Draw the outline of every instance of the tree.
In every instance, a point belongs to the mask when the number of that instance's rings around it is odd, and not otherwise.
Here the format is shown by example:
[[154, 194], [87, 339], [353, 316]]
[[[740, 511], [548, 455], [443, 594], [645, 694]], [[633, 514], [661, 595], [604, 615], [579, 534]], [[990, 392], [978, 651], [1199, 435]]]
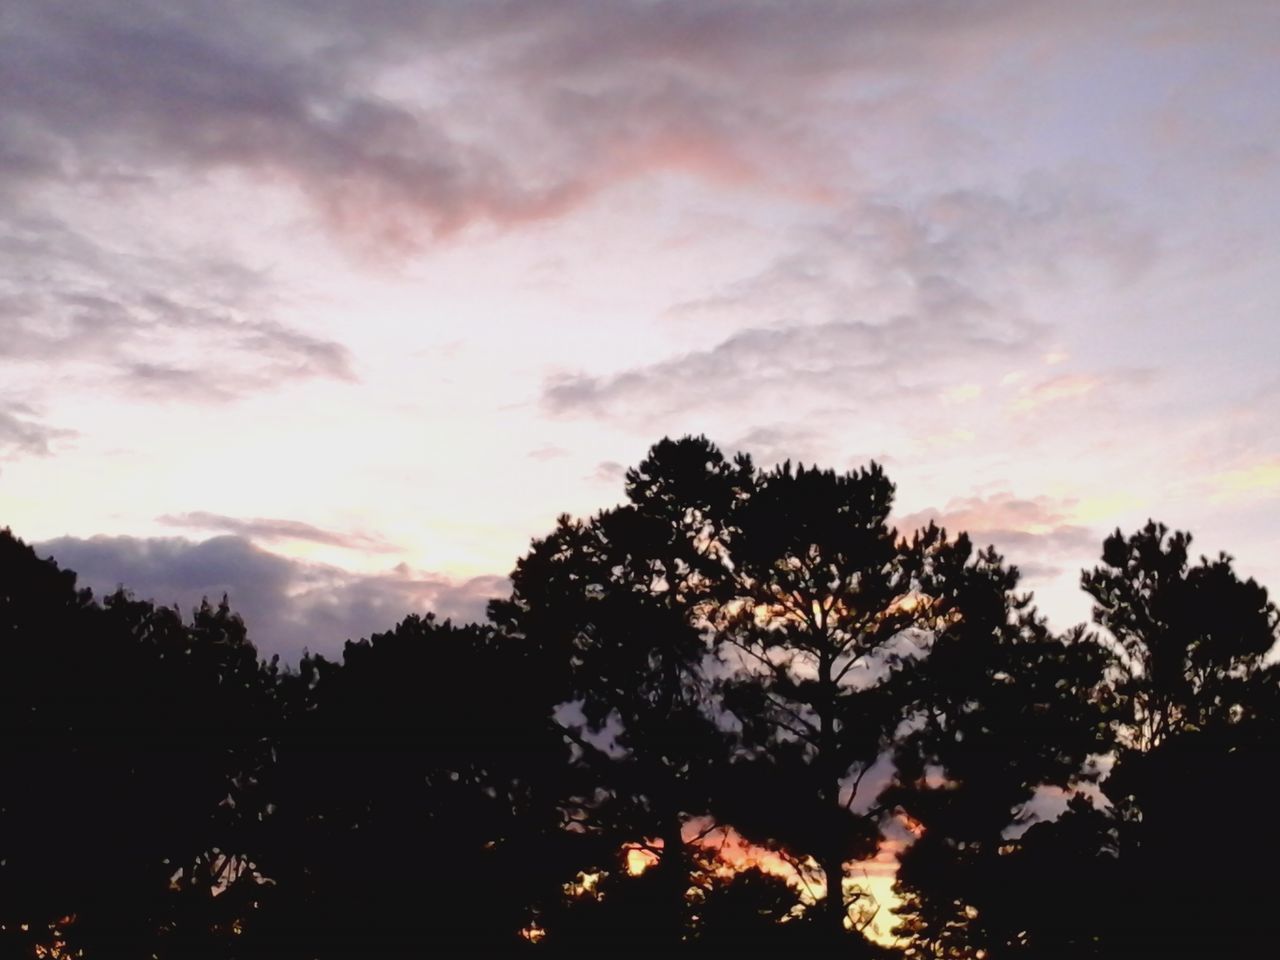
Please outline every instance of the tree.
[[553, 725], [537, 662], [524, 647], [482, 626], [459, 627], [411, 615], [390, 631], [345, 645], [340, 664], [313, 655], [302, 662], [278, 743], [279, 761], [268, 788], [275, 812], [261, 868], [274, 884], [268, 911], [247, 932], [255, 950], [268, 957], [421, 956], [424, 952], [506, 954], [527, 945], [520, 932], [531, 926], [540, 900], [559, 896], [573, 835], [565, 832], [559, 798], [566, 784], [567, 746]]
[[1110, 750], [1111, 736], [1105, 720], [1104, 657], [1079, 632], [1056, 638], [1031, 606], [1031, 595], [1017, 595], [1018, 573], [990, 548], [972, 557], [968, 539], [961, 536], [950, 550], [934, 552], [938, 562], [923, 577], [938, 620], [927, 654], [905, 669], [899, 686], [910, 708], [910, 721], [895, 745], [895, 782], [886, 799], [908, 817], [918, 837], [901, 856], [895, 887], [902, 898], [900, 934], [911, 938], [911, 955], [946, 957], [999, 957], [1014, 952], [1033, 953], [1059, 944], [1060, 906], [1048, 893], [1070, 865], [1070, 857], [1051, 855], [1045, 825], [1034, 827], [1033, 798], [1041, 790], [1071, 797], [1096, 783], [1100, 770], [1092, 760]]
[[888, 747], [900, 715], [889, 677], [914, 648], [911, 636], [933, 622], [929, 604], [920, 602], [918, 572], [936, 541], [901, 539], [887, 523], [894, 488], [877, 465], [843, 475], [788, 464], [755, 475], [749, 494], [736, 502], [723, 548], [729, 591], [716, 616], [716, 641], [738, 673], [726, 681], [726, 702], [743, 726], [745, 740], [758, 752], [757, 766], [785, 796], [779, 806], [737, 811], [749, 835], [769, 837], [799, 857], [816, 859], [826, 883], [821, 919], [829, 939], [842, 939], [849, 911], [844, 889], [846, 863], [873, 854], [879, 837], [876, 813], [856, 813], [861, 782]]
[[709, 814], [711, 782], [727, 751], [727, 739], [707, 709], [712, 687], [703, 667], [711, 649], [703, 625], [725, 572], [716, 552], [721, 522], [750, 467], [748, 461], [729, 462], [703, 439], [660, 442], [641, 465], [627, 474], [628, 503], [581, 522], [562, 517], [553, 533], [535, 543], [513, 572], [511, 598], [490, 607], [491, 618], [509, 635], [533, 646], [560, 679], [551, 686], [559, 691], [566, 736], [573, 740], [598, 789], [579, 801], [583, 828], [611, 838], [615, 850], [627, 842], [644, 844], [659, 862], [643, 886], [654, 889], [647, 925], [670, 951], [686, 940], [693, 857], [685, 831], [694, 819]]
[[[1121, 866], [1113, 912], [1101, 918], [1110, 955], [1260, 957], [1273, 938], [1273, 884], [1255, 882], [1280, 854], [1280, 837], [1267, 801], [1280, 785], [1277, 769], [1277, 672], [1266, 661], [1276, 642], [1280, 616], [1261, 585], [1238, 578], [1228, 555], [1189, 561], [1190, 536], [1151, 522], [1127, 538], [1118, 530], [1104, 543], [1102, 565], [1083, 575], [1083, 588], [1094, 598], [1095, 641], [1107, 656], [1117, 703], [1113, 723], [1116, 739], [1115, 766], [1103, 785], [1114, 815]], [[1247, 835], [1233, 836], [1243, 821]]]
[[17, 935], [29, 951], [55, 936], [94, 957], [185, 956], [231, 938], [229, 908], [238, 884], [251, 882], [243, 824], [255, 817], [254, 786], [266, 759], [262, 733], [268, 727], [270, 668], [260, 663], [241, 622], [226, 606], [201, 605], [187, 624], [178, 613], [117, 592], [99, 606], [88, 591], [76, 588], [75, 575], [38, 556], [6, 531], [0, 533], [0, 760], [4, 779], [0, 816], [0, 943]]
[[[910, 645], [907, 636], [931, 623], [929, 605], [914, 602], [918, 573], [935, 541], [903, 542], [886, 523], [894, 489], [877, 466], [847, 474], [785, 466], [758, 472], [745, 456], [729, 462], [705, 437], [661, 442], [628, 478], [628, 504], [582, 523], [563, 518], [553, 535], [537, 543], [513, 574], [513, 597], [492, 610], [502, 628], [534, 643], [568, 666], [564, 694], [580, 703], [589, 732], [611, 731], [624, 756], [617, 762], [597, 758], [611, 798], [630, 797], [631, 830], [662, 838], [660, 870], [672, 877], [670, 917], [688, 894], [689, 879], [677, 854], [688, 819], [715, 810], [756, 841], [774, 842], [800, 861], [816, 858], [830, 891], [820, 911], [828, 939], [843, 939], [848, 912], [844, 890], [845, 864], [874, 852], [878, 836], [876, 817], [852, 812], [858, 784], [888, 747], [899, 713], [886, 678]], [[719, 733], [728, 725], [739, 731], [735, 750]], [[600, 752], [583, 741], [585, 756]]]
[[[517, 563], [509, 598], [491, 605], [492, 623], [460, 626], [411, 615], [390, 631], [344, 645], [341, 660], [306, 655], [295, 670], [261, 661], [226, 599], [183, 615], [119, 591], [101, 601], [6, 531], [0, 534], [0, 943], [4, 955], [306, 960], [457, 953], [563, 955], [774, 952], [875, 957], [884, 952], [851, 933], [848, 867], [890, 838], [910, 836], [896, 879], [907, 956], [985, 958], [1263, 957], [1271, 943], [1280, 822], [1269, 809], [1280, 782], [1280, 667], [1273, 663], [1280, 615], [1261, 586], [1237, 576], [1230, 556], [1189, 560], [1190, 536], [1157, 525], [1107, 538], [1100, 566], [1082, 575], [1095, 624], [1054, 635], [1001, 557], [932, 526], [905, 538], [887, 525], [894, 489], [877, 465], [846, 473], [728, 460], [705, 437], [661, 441], [627, 477], [627, 503], [578, 522], [565, 517]], [[706, 839], [711, 830], [732, 831], [825, 883], [823, 897], [753, 868], [737, 872]]]
[[807, 945], [803, 941], [812, 939], [812, 924], [804, 922], [802, 905], [795, 889], [782, 878], [764, 872], [756, 866], [729, 875], [715, 877], [698, 904], [698, 946], [703, 954], [712, 956], [754, 954], [785, 953]]

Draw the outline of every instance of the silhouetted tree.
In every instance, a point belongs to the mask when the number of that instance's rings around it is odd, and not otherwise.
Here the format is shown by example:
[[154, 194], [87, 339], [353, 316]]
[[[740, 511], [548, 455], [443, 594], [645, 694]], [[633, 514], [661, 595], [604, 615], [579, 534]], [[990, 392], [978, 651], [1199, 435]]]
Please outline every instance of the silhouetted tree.
[[764, 872], [755, 866], [732, 874], [714, 878], [698, 903], [698, 948], [703, 955], [782, 954], [800, 945], [798, 941], [813, 937], [796, 936], [799, 931], [812, 925], [805, 920], [801, 902], [796, 890], [784, 879]]
[[771, 840], [801, 859], [813, 857], [824, 875], [827, 896], [821, 907], [824, 928], [833, 940], [842, 939], [850, 908], [843, 889], [847, 863], [873, 854], [879, 837], [877, 817], [855, 811], [860, 783], [888, 747], [900, 714], [888, 678], [904, 655], [910, 654], [912, 630], [928, 625], [929, 606], [915, 603], [919, 565], [928, 545], [903, 541], [887, 523], [894, 489], [879, 466], [844, 474], [787, 465], [755, 475], [749, 492], [735, 503], [724, 550], [730, 591], [715, 615], [716, 642], [735, 672], [725, 682], [727, 704], [742, 725], [744, 741], [753, 752], [754, 789], [741, 795], [772, 798], [766, 804], [735, 802], [735, 822], [750, 836]]
[[278, 887], [271, 909], [249, 933], [259, 954], [272, 957], [409, 957], [431, 952], [505, 954], [529, 945], [520, 932], [533, 926], [539, 899], [559, 898], [561, 880], [577, 857], [561, 860], [576, 835], [566, 832], [558, 797], [566, 788], [567, 746], [552, 723], [538, 664], [527, 649], [483, 627], [457, 627], [411, 616], [389, 632], [346, 644], [340, 665], [315, 656], [305, 659], [291, 693], [300, 700], [291, 708], [270, 790], [274, 808], [271, 844], [263, 851], [262, 868]]
[[[931, 554], [952, 549], [936, 529], [907, 542], [886, 524], [894, 489], [878, 466], [845, 475], [786, 466], [757, 472], [745, 456], [731, 462], [702, 437], [660, 443], [628, 478], [628, 504], [582, 523], [563, 518], [553, 535], [537, 543], [515, 572], [512, 599], [491, 609], [502, 628], [533, 643], [565, 668], [564, 696], [581, 707], [589, 733], [612, 734], [618, 758], [579, 736], [579, 748], [601, 777], [604, 798], [593, 806], [596, 826], [611, 817], [618, 843], [655, 835], [662, 840], [656, 878], [670, 877], [668, 920], [673, 942], [690, 887], [681, 834], [689, 819], [716, 809], [751, 839], [780, 847], [797, 862], [815, 859], [830, 893], [817, 913], [830, 944], [844, 940], [848, 911], [844, 885], [846, 864], [874, 853], [879, 836], [877, 815], [854, 811], [859, 783], [887, 751], [904, 706], [889, 677], [941, 611], [922, 594], [925, 573], [938, 582], [949, 568]], [[721, 729], [736, 727], [738, 748], [730, 752]]]
[[1108, 654], [1117, 704], [1112, 716], [1116, 739], [1115, 766], [1102, 786], [1112, 805], [1120, 861], [1114, 896], [1101, 914], [1101, 936], [1108, 956], [1261, 956], [1274, 946], [1274, 864], [1280, 855], [1280, 835], [1270, 807], [1280, 781], [1276, 670], [1265, 659], [1275, 645], [1280, 616], [1261, 585], [1237, 578], [1228, 555], [1189, 561], [1190, 536], [1152, 523], [1127, 538], [1118, 530], [1104, 542], [1102, 565], [1083, 575], [1083, 587], [1093, 598], [1097, 642]]
[[1030, 827], [1037, 790], [1070, 795], [1096, 782], [1100, 769], [1090, 761], [1110, 750], [1111, 736], [1105, 720], [1104, 657], [1077, 633], [1065, 638], [1054, 637], [1032, 607], [1030, 595], [1017, 595], [1018, 573], [989, 548], [972, 559], [968, 539], [962, 536], [947, 550], [934, 551], [935, 561], [921, 578], [938, 619], [925, 655], [903, 671], [899, 688], [911, 707], [908, 728], [900, 732], [895, 752], [895, 784], [885, 799], [907, 816], [917, 838], [901, 856], [895, 887], [902, 900], [900, 935], [910, 938], [909, 955], [939, 957], [998, 957], [1058, 941], [1053, 914], [1061, 915], [1061, 904], [1049, 897], [1050, 875], [1069, 866], [1052, 862], [1047, 843], [1027, 852], [1044, 833]]
[[[562, 516], [553, 534], [536, 542], [514, 571], [511, 599], [491, 605], [491, 615], [506, 632], [538, 648], [545, 661], [559, 666], [566, 734], [576, 743], [581, 763], [589, 769], [594, 791], [579, 800], [583, 828], [612, 838], [615, 849], [628, 842], [646, 844], [659, 861], [640, 886], [653, 891], [645, 921], [647, 936], [656, 936], [670, 951], [686, 939], [693, 853], [685, 833], [692, 820], [709, 814], [713, 774], [726, 758], [726, 739], [707, 709], [712, 688], [703, 666], [711, 651], [704, 624], [725, 574], [716, 550], [721, 523], [742, 479], [750, 476], [749, 461], [729, 462], [703, 438], [660, 442], [640, 466], [627, 474], [628, 504], [580, 522]], [[620, 914], [611, 906], [596, 911], [600, 916]]]
[[253, 814], [255, 782], [266, 759], [270, 674], [246, 639], [243, 623], [225, 606], [201, 605], [189, 624], [173, 611], [115, 593], [100, 606], [65, 572], [4, 531], [0, 533], [0, 738], [4, 787], [0, 808], [0, 941], [24, 934], [28, 952], [58, 929], [60, 938], [92, 957], [187, 956], [229, 941], [235, 916], [226, 910], [253, 876], [241, 827]]
[[[226, 599], [183, 615], [119, 591], [101, 601], [6, 531], [0, 533], [0, 955], [304, 960], [469, 955], [887, 956], [851, 925], [846, 870], [889, 838], [908, 839], [896, 879], [903, 950], [910, 957], [1022, 958], [1263, 957], [1272, 952], [1280, 821], [1270, 810], [1280, 782], [1280, 666], [1273, 665], [1280, 615], [1261, 586], [1238, 577], [1228, 556], [1190, 561], [1190, 537], [1155, 524], [1106, 539], [1101, 565], [1083, 575], [1095, 626], [1053, 635], [1000, 556], [932, 526], [906, 539], [887, 525], [894, 488], [877, 465], [844, 474], [784, 465], [765, 472], [699, 438], [661, 441], [627, 477], [626, 503], [579, 522], [565, 517], [518, 562], [509, 597], [490, 606], [491, 624], [460, 626], [411, 615], [390, 631], [345, 646], [340, 660], [306, 655], [294, 670], [261, 661]], [[769, 847], [827, 890], [824, 897], [751, 867], [735, 873], [705, 837], [714, 829]]]

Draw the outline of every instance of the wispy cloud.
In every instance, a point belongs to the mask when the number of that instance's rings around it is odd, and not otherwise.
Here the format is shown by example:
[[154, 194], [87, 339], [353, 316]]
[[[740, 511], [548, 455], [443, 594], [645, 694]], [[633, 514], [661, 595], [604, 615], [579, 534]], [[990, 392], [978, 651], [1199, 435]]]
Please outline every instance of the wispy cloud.
[[1094, 392], [1103, 382], [1098, 376], [1074, 374], [1051, 378], [1021, 389], [1014, 405], [1019, 412], [1028, 413], [1045, 406], [1067, 402], [1084, 397]]
[[168, 526], [231, 534], [253, 540], [277, 541], [282, 540], [304, 541], [324, 545], [376, 553], [397, 552], [398, 548], [381, 537], [360, 533], [346, 533], [329, 530], [296, 520], [272, 518], [238, 518], [201, 511], [159, 516], [157, 521]]
[[35, 415], [35, 411], [25, 404], [11, 403], [8, 409], [0, 409], [0, 453], [7, 456], [26, 455], [48, 455], [51, 451], [51, 444], [60, 438], [73, 436], [72, 431], [65, 430], [43, 423]]
[[115, 249], [54, 218], [0, 218], [0, 251], [6, 255], [0, 268], [0, 365], [56, 370], [122, 394], [196, 401], [225, 401], [278, 388], [293, 381], [317, 378], [355, 381], [351, 355], [343, 345], [288, 325], [270, 315], [277, 308], [267, 283], [259, 273], [222, 258], [153, 255]]
[[[1026, 287], [1068, 285], [1075, 270], [1092, 271], [1109, 284], [1127, 284], [1147, 267], [1152, 241], [1119, 209], [1072, 180], [1040, 177], [1007, 194], [975, 190], [947, 191], [894, 202], [870, 196], [854, 201], [834, 219], [795, 230], [790, 254], [706, 297], [678, 304], [668, 316], [675, 325], [710, 322], [730, 328], [726, 336], [713, 346], [609, 374], [561, 373], [547, 382], [542, 399], [550, 413], [630, 420], [653, 418], [679, 410], [734, 406], [756, 417], [764, 410], [790, 409], [794, 419], [777, 424], [791, 432], [806, 431], [805, 423], [832, 421], [818, 410], [887, 411], [889, 416], [939, 400], [956, 407], [980, 398], [1014, 367], [1039, 364], [1044, 355], [1060, 354], [1052, 327], [1026, 310]], [[1017, 409], [1027, 411], [1074, 391], [1085, 392], [1095, 384], [1087, 375], [1065, 375], [1048, 384], [1021, 388]]]
[[543, 398], [552, 413], [565, 414], [647, 416], [688, 406], [736, 403], [747, 393], [755, 400], [776, 400], [785, 395], [822, 394], [861, 400], [883, 400], [896, 395], [936, 393], [939, 368], [971, 350], [1016, 353], [1024, 344], [1020, 330], [1010, 340], [977, 324], [958, 324], [940, 328], [914, 317], [899, 316], [880, 323], [848, 321], [778, 329], [754, 328], [740, 331], [712, 348], [610, 376], [573, 375], [559, 378], [547, 385]]

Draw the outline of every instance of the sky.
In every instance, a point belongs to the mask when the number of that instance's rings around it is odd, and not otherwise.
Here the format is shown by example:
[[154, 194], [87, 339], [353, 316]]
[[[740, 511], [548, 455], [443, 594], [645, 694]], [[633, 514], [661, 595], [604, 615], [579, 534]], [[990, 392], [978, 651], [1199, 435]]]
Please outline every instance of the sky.
[[623, 498], [623, 472], [663, 435], [702, 434], [767, 466], [785, 458], [845, 470], [877, 459], [896, 483], [900, 529], [936, 519], [1003, 550], [1057, 628], [1088, 618], [1078, 579], [1109, 531], [1155, 519], [1192, 532], [1202, 553], [1230, 552], [1243, 573], [1280, 587], [1280, 5], [1271, 0], [814, 0], [803, 2], [256, 0], [0, 3], [0, 522], [103, 592], [117, 586], [183, 608], [227, 591], [261, 649], [289, 660], [389, 627], [410, 611], [477, 617], [533, 537], [549, 532], [558, 513], [589, 514]]

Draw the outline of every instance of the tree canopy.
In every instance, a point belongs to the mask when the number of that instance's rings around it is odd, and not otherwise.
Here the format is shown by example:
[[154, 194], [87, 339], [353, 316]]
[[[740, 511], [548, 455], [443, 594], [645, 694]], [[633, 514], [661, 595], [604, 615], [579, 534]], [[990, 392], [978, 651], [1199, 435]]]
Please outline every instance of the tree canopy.
[[[876, 463], [846, 473], [787, 463], [766, 470], [697, 436], [659, 442], [626, 476], [624, 502], [586, 518], [563, 517], [516, 562], [509, 594], [491, 603], [486, 623], [453, 624], [413, 611], [389, 631], [346, 643], [337, 659], [310, 654], [294, 665], [262, 660], [227, 597], [184, 614], [120, 591], [99, 600], [6, 530], [0, 544], [0, 954], [19, 957], [312, 958], [478, 954], [504, 956], [792, 954], [852, 957], [1261, 957], [1278, 932], [1271, 908], [1280, 829], [1271, 811], [1280, 765], [1280, 672], [1273, 662], [1280, 617], [1263, 587], [1236, 574], [1230, 556], [1192, 559], [1190, 536], [1156, 524], [1108, 537], [1081, 585], [1094, 602], [1092, 621], [1060, 632], [1049, 626], [1000, 554], [935, 526], [902, 532], [891, 526], [894, 486]], [[894, 898], [878, 897], [863, 877], [873, 869], [893, 883]]]

